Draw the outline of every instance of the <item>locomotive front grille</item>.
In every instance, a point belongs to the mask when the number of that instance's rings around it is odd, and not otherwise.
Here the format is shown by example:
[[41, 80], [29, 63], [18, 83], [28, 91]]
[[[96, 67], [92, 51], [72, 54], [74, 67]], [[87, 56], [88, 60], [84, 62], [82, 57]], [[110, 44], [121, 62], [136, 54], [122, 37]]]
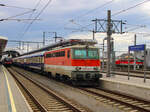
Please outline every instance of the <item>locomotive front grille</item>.
[[78, 79], [83, 79], [83, 74], [77, 74], [76, 77]]
[[100, 78], [100, 74], [95, 74], [95, 78]]
[[83, 72], [79, 71], [81, 72], [72, 72], [72, 79], [77, 80], [92, 80], [98, 78], [96, 79], [100, 78], [100, 76], [99, 72], [89, 72], [81, 71]]
[[92, 75], [90, 73], [86, 73], [85, 76], [86, 79], [90, 79], [90, 75]]

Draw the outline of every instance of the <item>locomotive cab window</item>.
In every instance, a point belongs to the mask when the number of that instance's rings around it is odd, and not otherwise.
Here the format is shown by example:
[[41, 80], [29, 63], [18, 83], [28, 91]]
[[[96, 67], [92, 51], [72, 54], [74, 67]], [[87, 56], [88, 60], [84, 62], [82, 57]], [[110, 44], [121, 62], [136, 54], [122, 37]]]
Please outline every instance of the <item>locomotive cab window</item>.
[[98, 50], [99, 49], [74, 49], [73, 56], [75, 59], [99, 59], [99, 54], [97, 53], [99, 53]]
[[87, 56], [86, 49], [75, 49], [74, 52], [74, 57], [77, 58], [86, 58], [87, 57], [86, 54]]
[[98, 59], [98, 50], [88, 50], [88, 57], [91, 59]]

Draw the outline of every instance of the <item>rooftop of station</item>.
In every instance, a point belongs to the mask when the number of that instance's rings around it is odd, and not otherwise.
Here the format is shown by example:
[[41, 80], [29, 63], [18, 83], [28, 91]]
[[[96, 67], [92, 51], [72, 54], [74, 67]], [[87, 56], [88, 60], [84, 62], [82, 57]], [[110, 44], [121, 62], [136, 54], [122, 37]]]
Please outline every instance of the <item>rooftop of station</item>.
[[4, 50], [7, 44], [8, 39], [5, 37], [0, 36], [0, 58], [2, 54], [2, 53]]

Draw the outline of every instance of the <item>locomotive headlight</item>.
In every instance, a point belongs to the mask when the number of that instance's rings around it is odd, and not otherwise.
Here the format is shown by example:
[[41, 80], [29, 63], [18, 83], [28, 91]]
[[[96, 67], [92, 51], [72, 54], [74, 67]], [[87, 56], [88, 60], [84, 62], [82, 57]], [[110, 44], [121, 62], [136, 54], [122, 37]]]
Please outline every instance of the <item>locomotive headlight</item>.
[[77, 67], [75, 68], [77, 71], [81, 70], [81, 67]]
[[95, 67], [92, 69], [97, 70], [98, 70], [98, 67]]

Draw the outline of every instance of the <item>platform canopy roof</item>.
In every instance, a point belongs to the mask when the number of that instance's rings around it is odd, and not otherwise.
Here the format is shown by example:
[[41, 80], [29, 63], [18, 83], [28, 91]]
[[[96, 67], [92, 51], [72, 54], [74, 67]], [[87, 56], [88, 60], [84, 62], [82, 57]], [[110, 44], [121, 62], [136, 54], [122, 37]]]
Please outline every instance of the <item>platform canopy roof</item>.
[[2, 53], [4, 50], [7, 44], [8, 39], [5, 37], [0, 36], [0, 59], [2, 57]]

